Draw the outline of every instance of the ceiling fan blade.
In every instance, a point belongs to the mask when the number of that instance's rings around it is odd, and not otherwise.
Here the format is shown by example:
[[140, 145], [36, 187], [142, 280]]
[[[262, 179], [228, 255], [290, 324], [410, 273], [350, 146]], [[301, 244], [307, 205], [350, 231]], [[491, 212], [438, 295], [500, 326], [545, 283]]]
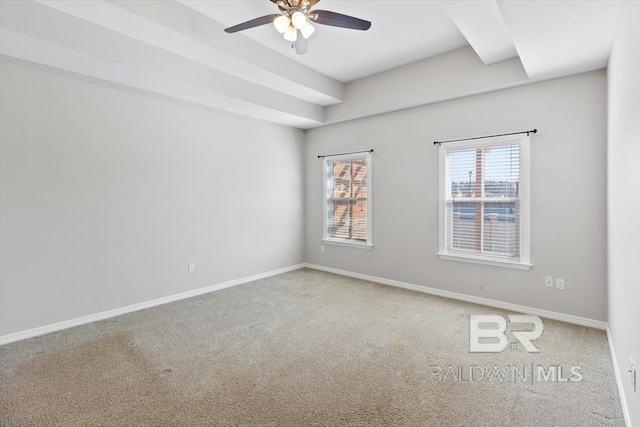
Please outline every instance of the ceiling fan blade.
[[307, 53], [308, 49], [308, 44], [307, 39], [305, 39], [302, 35], [300, 30], [297, 30], [297, 38], [295, 43], [294, 41], [294, 46], [296, 51], [298, 55], [302, 55]]
[[316, 5], [320, 0], [309, 0], [308, 2], [308, 6], [306, 7], [310, 8]]
[[315, 23], [332, 26], [367, 31], [371, 26], [371, 22], [357, 18], [333, 12], [321, 10], [311, 12], [311, 14]]
[[228, 33], [233, 33], [241, 31], [263, 25], [273, 23], [274, 19], [280, 16], [279, 14], [272, 14], [274, 15], [269, 15], [257, 18], [225, 29], [224, 31]]

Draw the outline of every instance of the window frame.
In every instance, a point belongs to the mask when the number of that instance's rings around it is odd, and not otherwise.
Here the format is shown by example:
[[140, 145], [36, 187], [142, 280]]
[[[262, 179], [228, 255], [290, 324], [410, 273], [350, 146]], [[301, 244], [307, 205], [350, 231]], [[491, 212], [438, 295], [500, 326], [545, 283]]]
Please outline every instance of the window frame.
[[[359, 248], [364, 249], [373, 249], [372, 230], [372, 173], [373, 169], [372, 162], [372, 154], [368, 152], [364, 153], [351, 154], [327, 157], [323, 158], [323, 228], [323, 242], [329, 244]], [[367, 205], [367, 238], [365, 243], [354, 239], [348, 239], [332, 237], [328, 236], [328, 193], [327, 195], [328, 183], [327, 174], [329, 161], [335, 162], [365, 158], [367, 163], [367, 195], [366, 199]]]
[[482, 140], [477, 140], [454, 143], [456, 149], [483, 148], [517, 143], [520, 147], [519, 201], [520, 205], [520, 233], [519, 237], [520, 249], [520, 259], [516, 261], [496, 259], [478, 254], [464, 254], [447, 252], [446, 231], [446, 210], [447, 178], [446, 152], [447, 148], [443, 143], [439, 148], [439, 250], [437, 254], [439, 259], [474, 263], [495, 266], [527, 270], [532, 266], [530, 259], [530, 208], [531, 204], [530, 181], [531, 170], [530, 165], [530, 136], [526, 134], [486, 138]]

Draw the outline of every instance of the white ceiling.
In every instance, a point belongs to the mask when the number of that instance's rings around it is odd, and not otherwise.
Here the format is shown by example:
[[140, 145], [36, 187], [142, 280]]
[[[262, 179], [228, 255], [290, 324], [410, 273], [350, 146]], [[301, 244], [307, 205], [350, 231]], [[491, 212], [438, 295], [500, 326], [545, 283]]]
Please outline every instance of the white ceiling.
[[530, 78], [551, 78], [560, 71], [565, 74], [573, 74], [606, 67], [615, 31], [619, 10], [619, 2], [610, 0], [588, 1], [517, 0], [519, 1], [499, 1], [498, 5], [521, 60]]
[[[321, 0], [314, 9], [327, 10], [360, 18], [372, 22], [372, 27], [367, 32], [319, 25], [315, 25], [316, 31], [309, 39], [309, 52], [304, 55], [297, 55], [288, 42], [270, 25], [245, 30], [241, 34], [271, 49], [337, 80], [347, 82], [468, 45], [467, 41], [447, 12], [442, 1], [369, 1]], [[261, 16], [278, 13], [278, 8], [268, 0], [222, 1], [192, 0], [181, 0], [184, 4], [227, 26], [231, 26]], [[225, 34], [224, 37], [238, 37], [238, 34]]]
[[269, 0], [44, 0], [0, 1], [0, 51], [1, 55], [202, 105], [296, 127], [307, 128], [472, 95], [606, 67], [618, 18], [620, 0], [456, 0], [444, 1], [323, 0], [315, 7], [372, 21], [371, 30], [364, 32], [316, 24], [307, 55], [297, 55], [271, 24], [233, 34], [224, 33], [223, 28], [279, 11]]

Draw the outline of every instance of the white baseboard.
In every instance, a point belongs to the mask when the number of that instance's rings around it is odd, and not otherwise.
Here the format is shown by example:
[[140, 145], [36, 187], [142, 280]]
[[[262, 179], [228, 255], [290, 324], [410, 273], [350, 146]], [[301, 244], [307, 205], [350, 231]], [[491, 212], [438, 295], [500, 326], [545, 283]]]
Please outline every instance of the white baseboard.
[[606, 330], [607, 326], [607, 322], [560, 313], [518, 305], [500, 301], [479, 297], [423, 286], [358, 273], [307, 263], [305, 267], [349, 277], [365, 280], [381, 284], [402, 288], [434, 295], [478, 304], [522, 313], [536, 315], [546, 318], [598, 329]]
[[458, 300], [529, 314], [533, 314], [552, 319], [574, 324], [606, 330], [608, 326], [606, 322], [513, 304], [444, 290], [407, 283], [318, 265], [305, 263], [296, 265], [197, 289], [190, 291], [99, 313], [6, 335], [0, 337], [0, 345], [100, 320], [152, 307], [238, 285], [299, 269], [305, 267], [382, 284], [416, 291]]
[[73, 327], [148, 308], [184, 299], [254, 281], [299, 269], [304, 267], [304, 264], [299, 264], [234, 280], [193, 290], [144, 302], [102, 312], [74, 319], [64, 321], [11, 334], [0, 336], [0, 345], [7, 344], [13, 342]]
[[624, 420], [627, 427], [631, 427], [632, 426], [628, 407], [625, 395], [622, 379], [618, 365], [614, 345], [612, 339], [611, 333], [608, 325], [607, 324], [606, 332], [614, 370], [617, 387], [624, 417]]

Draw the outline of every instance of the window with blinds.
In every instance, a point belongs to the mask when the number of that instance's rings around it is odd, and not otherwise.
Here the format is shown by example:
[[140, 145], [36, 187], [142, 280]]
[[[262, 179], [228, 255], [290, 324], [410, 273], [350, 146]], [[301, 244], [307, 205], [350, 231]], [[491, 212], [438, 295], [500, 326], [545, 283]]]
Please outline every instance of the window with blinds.
[[371, 222], [370, 201], [371, 155], [366, 154], [330, 157], [324, 159], [325, 180], [325, 202], [324, 241], [333, 242], [367, 246], [371, 245]]
[[[523, 252], [523, 238], [522, 233], [523, 215], [523, 197], [528, 197], [528, 186], [523, 194], [522, 180], [523, 176], [521, 166], [522, 140], [528, 137], [506, 139], [489, 139], [471, 143], [442, 146], [441, 159], [444, 163], [442, 212], [441, 237], [441, 253], [492, 261], [528, 264], [528, 248]], [[524, 204], [528, 208], [528, 199]]]

